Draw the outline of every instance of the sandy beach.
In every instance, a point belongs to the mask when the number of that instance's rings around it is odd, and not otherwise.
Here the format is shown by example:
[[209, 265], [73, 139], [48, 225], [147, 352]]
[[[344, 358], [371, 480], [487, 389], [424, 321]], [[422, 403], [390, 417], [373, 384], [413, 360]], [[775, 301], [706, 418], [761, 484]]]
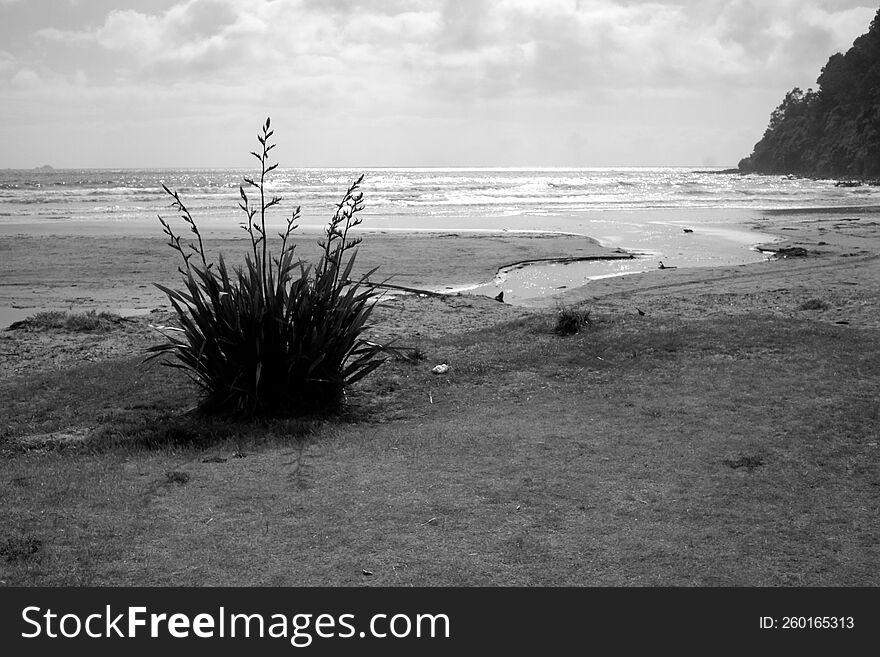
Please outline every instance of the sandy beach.
[[[778, 235], [781, 241], [766, 246], [770, 249], [801, 247], [806, 255], [769, 258], [762, 262], [730, 267], [673, 268], [591, 281], [588, 285], [520, 305], [502, 304], [484, 295], [458, 294], [437, 298], [391, 293], [377, 306], [371, 338], [384, 339], [412, 336], [432, 337], [480, 329], [524, 315], [551, 311], [560, 304], [584, 305], [599, 314], [646, 313], [675, 316], [684, 319], [757, 312], [812, 317], [818, 321], [875, 327], [880, 323], [880, 265], [880, 216], [870, 210], [845, 212], [770, 212], [751, 226], [762, 234]], [[15, 321], [44, 308], [82, 312], [88, 309], [112, 310], [131, 315], [116, 331], [95, 334], [0, 332], [0, 369], [4, 378], [74, 362], [128, 355], [162, 338], [147, 325], [172, 321], [170, 304], [154, 283], [179, 286], [176, 256], [160, 237], [101, 237], [94, 235], [0, 235], [0, 306], [15, 314], [6, 318]], [[357, 258], [360, 271], [380, 267], [372, 280], [415, 288], [441, 291], [472, 282], [491, 280], [500, 268], [519, 262], [577, 258], [614, 258], [624, 255], [619, 249], [603, 248], [588, 238], [561, 234], [383, 233], [366, 233]], [[247, 243], [232, 233], [207, 240], [210, 253], [224, 253], [228, 260], [243, 253]], [[298, 251], [305, 260], [317, 253], [316, 235], [298, 236]], [[822, 307], [807, 311], [799, 309], [811, 299], [822, 299]]]
[[[880, 286], [880, 214], [868, 209], [844, 212], [785, 212], [769, 213], [752, 227], [779, 236], [781, 242], [759, 246], [771, 250], [802, 249], [803, 255], [770, 258], [763, 262], [733, 267], [670, 269], [638, 275], [597, 280], [584, 287], [563, 293], [559, 298], [566, 303], [588, 303], [601, 312], [621, 312], [638, 307], [644, 311], [697, 319], [717, 315], [735, 315], [745, 313], [771, 313], [791, 317], [807, 314], [818, 321], [876, 328], [880, 323], [880, 298], [877, 293]], [[822, 299], [827, 308], [808, 311], [800, 308], [805, 302]]]
[[[171, 305], [154, 283], [180, 287], [177, 256], [159, 237], [99, 237], [91, 235], [21, 235], [0, 237], [0, 307], [6, 307], [9, 323], [44, 309], [84, 312], [91, 309], [112, 311], [131, 316], [114, 331], [92, 335], [0, 331], [0, 369], [3, 377], [54, 367], [81, 360], [126, 355], [162, 338], [148, 324], [173, 322]], [[475, 281], [491, 280], [499, 267], [524, 260], [581, 257], [620, 256], [616, 250], [604, 249], [591, 240], [574, 236], [530, 234], [504, 235], [372, 233], [365, 235], [357, 260], [361, 272], [380, 267], [371, 280], [410, 288], [439, 290]], [[381, 340], [403, 335], [439, 336], [451, 331], [466, 331], [485, 327], [527, 311], [480, 296], [419, 297], [388, 291], [379, 304], [371, 337]], [[229, 260], [244, 253], [249, 244], [240, 238], [229, 236], [207, 240], [210, 253], [222, 253]], [[316, 236], [299, 236], [296, 248], [304, 259], [317, 256]]]
[[[150, 310], [165, 303], [165, 296], [152, 283], [174, 286], [179, 281], [176, 256], [156, 229], [156, 237], [103, 237], [95, 235], [0, 235], [0, 253], [4, 254], [0, 268], [0, 306], [26, 308], [80, 309], [94, 307]], [[543, 234], [400, 233], [365, 233], [356, 259], [361, 272], [379, 267], [371, 280], [416, 288], [439, 290], [492, 279], [500, 267], [525, 260], [619, 255], [618, 250], [602, 248], [590, 239], [571, 235]], [[228, 262], [240, 261], [250, 247], [241, 231], [206, 240], [210, 255], [222, 253]], [[317, 235], [298, 235], [296, 241], [298, 255], [312, 263], [318, 256]]]

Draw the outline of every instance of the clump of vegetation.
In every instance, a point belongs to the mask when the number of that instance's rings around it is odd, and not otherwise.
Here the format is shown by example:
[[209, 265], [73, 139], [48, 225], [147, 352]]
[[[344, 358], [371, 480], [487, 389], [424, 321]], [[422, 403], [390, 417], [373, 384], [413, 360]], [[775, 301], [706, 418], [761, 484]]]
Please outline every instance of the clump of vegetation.
[[557, 311], [556, 324], [554, 328], [554, 332], [559, 335], [565, 336], [578, 333], [582, 327], [591, 324], [590, 313], [590, 309], [579, 309], [560, 305]]
[[757, 468], [762, 467], [764, 464], [763, 458], [759, 456], [743, 456], [736, 460], [730, 459], [725, 459], [721, 462], [732, 469], [746, 468], [747, 471], [751, 472]]
[[41, 557], [41, 553], [43, 546], [43, 541], [30, 536], [15, 536], [4, 540], [0, 545], [0, 557], [3, 557], [7, 563], [22, 562], [35, 560], [39, 561]]
[[828, 304], [820, 299], [813, 298], [808, 300], [804, 302], [799, 306], [799, 310], [826, 310], [829, 308]]
[[[290, 239], [301, 211], [298, 206], [287, 220], [277, 256], [270, 251], [266, 225], [267, 211], [281, 202], [280, 197], [266, 195], [266, 178], [279, 164], [269, 164], [272, 132], [268, 118], [257, 138], [262, 150], [252, 153], [260, 163], [259, 179], [246, 178], [240, 189], [240, 207], [246, 218], [241, 225], [251, 240], [244, 266], [229, 270], [221, 254], [216, 263], [209, 262], [198, 226], [177, 193], [163, 186], [173, 200], [173, 206], [195, 237], [185, 245], [166, 220], [159, 218], [170, 245], [181, 256], [185, 292], [158, 286], [171, 300], [181, 327], [160, 327], [168, 342], [150, 348], [151, 357], [170, 354], [175, 359], [165, 364], [182, 369], [202, 390], [201, 412], [248, 417], [292, 416], [338, 410], [346, 388], [381, 366], [386, 348], [362, 338], [379, 293], [367, 283], [375, 269], [352, 281], [351, 277], [360, 238], [350, 238], [350, 231], [363, 222], [356, 214], [363, 209], [362, 176], [349, 187], [325, 230], [319, 262], [314, 267], [294, 257], [295, 246]], [[252, 203], [249, 193], [260, 198]]]
[[188, 473], [181, 471], [170, 471], [165, 473], [167, 483], [175, 483], [180, 485], [184, 485], [188, 483], [190, 479], [190, 475]]
[[43, 331], [52, 330], [63, 330], [73, 332], [83, 332], [106, 331], [123, 320], [119, 316], [106, 312], [97, 313], [94, 309], [84, 313], [73, 313], [62, 311], [43, 311], [25, 319], [14, 323], [9, 326], [9, 330]]

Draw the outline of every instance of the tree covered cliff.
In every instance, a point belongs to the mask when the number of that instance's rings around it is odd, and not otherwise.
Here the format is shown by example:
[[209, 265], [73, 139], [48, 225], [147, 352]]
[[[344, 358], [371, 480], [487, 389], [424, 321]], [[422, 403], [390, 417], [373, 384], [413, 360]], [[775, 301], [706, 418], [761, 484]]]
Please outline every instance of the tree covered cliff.
[[771, 114], [769, 126], [749, 157], [743, 159], [739, 164], [740, 171], [773, 174], [783, 173], [818, 177], [880, 178], [880, 10], [871, 22], [867, 33], [857, 38], [846, 54], [837, 53], [830, 58], [817, 79], [818, 89], [803, 91], [798, 87], [787, 93], [783, 101]]

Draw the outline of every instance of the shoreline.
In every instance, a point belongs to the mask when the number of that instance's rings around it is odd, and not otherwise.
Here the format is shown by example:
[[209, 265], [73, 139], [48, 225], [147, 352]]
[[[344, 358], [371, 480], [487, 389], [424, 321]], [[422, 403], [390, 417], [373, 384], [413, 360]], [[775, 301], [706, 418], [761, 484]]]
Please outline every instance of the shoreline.
[[[378, 341], [439, 338], [445, 335], [480, 330], [497, 324], [551, 311], [560, 305], [586, 307], [597, 316], [621, 317], [648, 314], [675, 322], [767, 313], [861, 327], [880, 328], [880, 221], [869, 215], [851, 219], [828, 214], [803, 217], [757, 218], [748, 225], [758, 233], [775, 235], [774, 249], [793, 246], [804, 250], [801, 257], [770, 258], [744, 265], [672, 268], [601, 278], [545, 298], [528, 299], [515, 305], [494, 300], [497, 290], [490, 295], [456, 291], [456, 278], [463, 284], [475, 279], [491, 281], [500, 268], [526, 262], [579, 258], [632, 262], [630, 255], [583, 237], [548, 234], [393, 234], [377, 232], [367, 236], [358, 256], [358, 272], [381, 267], [373, 280], [445, 293], [439, 297], [382, 292], [366, 338]], [[43, 309], [72, 311], [130, 309], [140, 313], [107, 333], [36, 332], [0, 329], [0, 380], [40, 371], [57, 370], [83, 361], [125, 357], [138, 353], [161, 338], [149, 326], [175, 321], [167, 298], [153, 283], [179, 288], [178, 260], [162, 237], [30, 236], [0, 236], [0, 309], [18, 306], [14, 322]], [[247, 242], [244, 234], [237, 239], [210, 239], [205, 243], [210, 253], [238, 251]], [[314, 236], [298, 236], [297, 252], [305, 258], [317, 252]]]
[[[74, 310], [127, 308], [136, 309], [171, 308], [164, 294], [153, 283], [174, 287], [179, 284], [178, 259], [163, 236], [114, 236], [37, 234], [0, 235], [0, 249], [4, 254], [0, 269], [0, 308]], [[472, 232], [403, 233], [383, 231], [363, 231], [364, 242], [358, 249], [355, 274], [379, 267], [373, 279], [408, 287], [444, 291], [471, 285], [476, 281], [490, 281], [505, 263], [539, 259], [598, 258], [618, 251], [600, 246], [595, 240], [581, 235], [543, 232]], [[220, 237], [210, 236], [204, 241], [210, 258], [222, 253], [229, 263], [236, 263], [243, 259], [249, 243], [246, 234], [225, 233]], [[293, 239], [297, 255], [307, 261], [317, 259], [319, 234], [299, 234]]]
[[[499, 266], [492, 280], [468, 285], [453, 289], [452, 293], [467, 293], [494, 285], [504, 280], [505, 275], [513, 271], [535, 266], [579, 263], [594, 262], [603, 262], [625, 260], [632, 260], [643, 254], [626, 250], [621, 248], [615, 248], [606, 254], [600, 255], [578, 256], [568, 256], [549, 258], [526, 259]], [[483, 296], [493, 296], [487, 293]]]
[[853, 213], [880, 214], [880, 205], [844, 205], [840, 206], [809, 207], [801, 208], [772, 208], [759, 211], [763, 214], [783, 216], [821, 214], [844, 214]]
[[[650, 252], [628, 244], [641, 229], [630, 218], [636, 215], [650, 233], [661, 230], [670, 235], [680, 232], [682, 220], [708, 233], [719, 227], [706, 224], [706, 216], [684, 209], [674, 214], [667, 210], [645, 213], [615, 212], [544, 218], [544, 229], [527, 228], [530, 216], [503, 217], [505, 228], [498, 225], [500, 218], [484, 218], [485, 227], [440, 227], [411, 229], [370, 225], [356, 229], [365, 241], [359, 251], [357, 272], [379, 267], [373, 280], [441, 292], [467, 292], [493, 285], [502, 273], [526, 264], [531, 267], [627, 257]], [[0, 325], [4, 307], [13, 320], [22, 319], [20, 309], [55, 310], [73, 309], [142, 312], [167, 305], [165, 297], [151, 283], [173, 286], [179, 282], [176, 255], [167, 248], [167, 239], [161, 232], [158, 221], [108, 224], [99, 222], [28, 224], [0, 223], [0, 248], [6, 256], [0, 264]], [[210, 255], [222, 252], [231, 263], [243, 258], [249, 239], [239, 227], [213, 226], [202, 230]], [[309, 262], [317, 257], [316, 244], [322, 233], [318, 227], [300, 228], [294, 238], [298, 256]], [[753, 215], [726, 216], [713, 212], [708, 219], [716, 224], [730, 223], [742, 238]]]
[[[0, 231], [0, 250], [5, 254], [0, 268], [0, 309], [109, 310], [125, 309], [130, 314], [171, 307], [154, 283], [173, 286], [179, 283], [176, 255], [157, 232], [116, 235], [97, 234], [78, 225], [65, 231], [51, 231], [47, 225], [27, 233]], [[633, 260], [648, 252], [620, 247], [577, 232], [477, 229], [409, 231], [366, 227], [358, 232], [365, 239], [358, 251], [356, 272], [379, 268], [373, 280], [449, 294], [466, 294], [483, 288], [489, 297], [490, 287], [508, 272], [537, 266]], [[736, 226], [755, 235], [748, 249], [757, 252], [775, 251], [782, 247], [798, 246], [817, 255], [835, 255], [860, 246], [871, 253], [880, 251], [874, 209], [861, 216], [843, 217], [838, 209], [822, 212], [803, 209], [796, 211], [772, 210]], [[635, 287], [644, 287], [640, 279], [657, 275], [652, 270], [639, 273], [603, 274], [582, 285], [566, 288], [544, 299], [544, 303], [599, 296], [611, 284], [604, 278], [622, 278]], [[231, 263], [244, 254], [248, 239], [242, 230], [206, 230], [206, 246], [210, 255], [224, 254]], [[663, 279], [713, 275], [729, 266], [683, 266], [669, 262], [673, 266], [662, 273]], [[300, 233], [294, 237], [298, 256], [308, 261], [317, 256], [318, 233]], [[697, 229], [711, 240], [713, 225], [705, 224]], [[676, 232], [687, 222], [665, 225]], [[530, 299], [523, 306], [542, 305]]]
[[777, 241], [756, 244], [754, 248], [774, 253], [771, 258], [745, 265], [703, 268], [679, 268], [596, 280], [580, 288], [563, 292], [558, 298], [560, 303], [571, 305], [588, 304], [598, 312], [660, 314], [682, 320], [760, 313], [781, 314], [788, 317], [809, 316], [816, 321], [870, 328], [880, 328], [880, 218], [871, 214], [842, 218], [839, 213], [799, 212], [762, 217], [750, 223], [752, 228], [776, 236]]

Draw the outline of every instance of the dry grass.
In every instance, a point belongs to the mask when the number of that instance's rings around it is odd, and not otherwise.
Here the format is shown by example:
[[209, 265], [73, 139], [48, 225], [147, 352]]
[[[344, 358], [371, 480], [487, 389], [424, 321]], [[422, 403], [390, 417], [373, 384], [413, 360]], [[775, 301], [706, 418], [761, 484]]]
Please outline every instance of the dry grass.
[[104, 312], [98, 313], [93, 310], [82, 313], [77, 313], [62, 311], [44, 311], [36, 313], [32, 316], [10, 325], [9, 330], [43, 331], [58, 330], [73, 332], [105, 332], [110, 331], [124, 319], [112, 313]]
[[[877, 331], [766, 316], [684, 322], [662, 317], [594, 316], [591, 329], [563, 339], [553, 333], [555, 316], [526, 320], [473, 333], [414, 343], [426, 359], [392, 362], [358, 387], [344, 419], [232, 425], [200, 422], [179, 401], [188, 384], [156, 368], [136, 369], [133, 361], [114, 361], [2, 383], [0, 505], [4, 518], [0, 580], [7, 584], [284, 585], [770, 585], [879, 585], [877, 438], [880, 426], [876, 395], [880, 369]], [[440, 361], [450, 365], [447, 375], [432, 375], [429, 368]], [[85, 439], [58, 441], [59, 432]]]
[[554, 330], [557, 335], [563, 336], [576, 334], [583, 328], [591, 324], [590, 313], [589, 309], [570, 307], [561, 304], [557, 310], [556, 319]]

